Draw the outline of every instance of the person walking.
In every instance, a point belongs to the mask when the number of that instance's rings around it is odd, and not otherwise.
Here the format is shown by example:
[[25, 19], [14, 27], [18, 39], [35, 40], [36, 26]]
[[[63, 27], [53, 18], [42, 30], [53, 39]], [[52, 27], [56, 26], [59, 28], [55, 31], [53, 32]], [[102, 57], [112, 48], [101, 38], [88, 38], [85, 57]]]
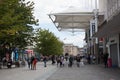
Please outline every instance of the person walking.
[[58, 55], [56, 58], [57, 64], [57, 68], [59, 66], [60, 62], [60, 57]]
[[60, 56], [60, 67], [63, 67], [64, 65], [64, 56]]
[[31, 64], [30, 62], [31, 66], [31, 70], [33, 70], [33, 66], [34, 56], [32, 56], [31, 59]]
[[104, 65], [106, 69], [108, 66], [108, 64], [107, 63], [109, 54], [106, 52], [104, 55]]
[[47, 67], [47, 63], [46, 65], [47, 61], [47, 56], [44, 56], [43, 60], [44, 64], [44, 67]]
[[96, 60], [96, 57], [93, 53], [92, 59], [92, 63], [95, 64]]
[[71, 67], [72, 67], [73, 63], [73, 56], [71, 54], [69, 58], [69, 62], [68, 66]]
[[52, 61], [52, 65], [56, 64], [55, 63], [55, 55], [52, 55], [51, 59]]
[[91, 64], [91, 58], [89, 53], [87, 58], [88, 64]]
[[29, 58], [27, 60], [29, 70], [31, 66], [31, 59]]
[[37, 58], [34, 58], [33, 63], [33, 70], [37, 70], [36, 69]]
[[77, 55], [76, 58], [77, 67], [81, 66], [80, 65], [80, 59], [81, 61], [80, 56], [81, 55]]

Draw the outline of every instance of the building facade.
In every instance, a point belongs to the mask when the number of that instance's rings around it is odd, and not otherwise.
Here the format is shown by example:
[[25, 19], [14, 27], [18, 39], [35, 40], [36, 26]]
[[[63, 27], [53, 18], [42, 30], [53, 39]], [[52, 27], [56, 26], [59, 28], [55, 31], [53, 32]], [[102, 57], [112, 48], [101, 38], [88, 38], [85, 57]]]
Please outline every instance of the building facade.
[[[53, 14], [49, 14], [55, 17], [57, 18], [54, 20], [51, 18], [55, 25], [56, 23], [61, 24], [61, 25], [55, 27], [60, 28], [68, 29], [75, 28], [84, 29], [86, 33], [86, 35], [85, 39], [87, 44], [86, 46], [86, 50], [87, 54], [95, 54], [95, 55], [98, 61], [101, 52], [102, 53], [108, 52], [109, 54], [109, 58], [113, 59], [112, 60], [112, 66], [119, 67], [120, 67], [120, 21], [120, 0], [119, 0], [90, 0], [94, 2], [95, 1], [95, 10], [94, 8], [93, 12], [87, 13], [89, 12], [83, 12], [81, 13], [80, 11], [76, 12], [75, 11], [73, 16], [72, 11], [70, 12]], [[73, 54], [73, 46], [70, 46], [69, 48], [65, 50], [65, 54], [66, 52], [72, 54]], [[97, 4], [99, 4], [99, 8], [98, 6]], [[67, 23], [65, 24], [62, 23]], [[73, 25], [74, 22], [74, 27]], [[71, 27], [68, 27], [69, 26]]]
[[103, 38], [103, 53], [108, 52], [109, 54], [109, 58], [113, 59], [112, 60], [112, 66], [115, 67], [120, 67], [120, 21], [119, 23], [120, 19], [120, 0], [99, 0], [99, 13], [102, 12], [104, 13], [104, 18], [102, 22], [102, 24], [98, 25], [98, 30], [95, 34], [94, 36], [100, 39]]
[[63, 54], [65, 55], [67, 53], [70, 55], [74, 55], [75, 56], [80, 53], [79, 50], [79, 48], [78, 47], [73, 45], [74, 44], [64, 44], [63, 49]]
[[[98, 21], [97, 26], [95, 22], [95, 17], [96, 15], [94, 15], [94, 16], [90, 21], [90, 28], [86, 30], [86, 35], [85, 39], [87, 44], [86, 47], [87, 45], [87, 53], [90, 54], [98, 54], [96, 55], [98, 58], [101, 52], [104, 54], [106, 52], [110, 53], [109, 54], [109, 58], [113, 59], [112, 60], [112, 66], [115, 67], [120, 67], [120, 22], [119, 24], [120, 18], [120, 0], [99, 0], [99, 10], [97, 11], [97, 23]], [[98, 47], [97, 45], [98, 50], [96, 50], [96, 37], [98, 41]], [[102, 13], [102, 15], [98, 15], [100, 14]], [[97, 27], [97, 32], [96, 30]]]

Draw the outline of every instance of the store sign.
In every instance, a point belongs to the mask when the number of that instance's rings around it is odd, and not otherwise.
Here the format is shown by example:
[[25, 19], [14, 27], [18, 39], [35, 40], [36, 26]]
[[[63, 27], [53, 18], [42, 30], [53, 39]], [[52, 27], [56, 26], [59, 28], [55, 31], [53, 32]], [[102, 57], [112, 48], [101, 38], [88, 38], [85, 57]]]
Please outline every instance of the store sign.
[[92, 38], [93, 34], [95, 34], [95, 22], [96, 21], [92, 20], [90, 22], [90, 35]]

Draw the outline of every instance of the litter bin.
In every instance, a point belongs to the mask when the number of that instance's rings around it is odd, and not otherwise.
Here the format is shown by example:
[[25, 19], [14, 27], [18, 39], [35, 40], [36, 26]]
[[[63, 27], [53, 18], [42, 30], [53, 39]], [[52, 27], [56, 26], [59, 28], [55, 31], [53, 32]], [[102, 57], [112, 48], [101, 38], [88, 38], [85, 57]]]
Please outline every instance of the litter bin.
[[108, 66], [109, 68], [112, 67], [112, 59], [110, 58], [108, 58]]

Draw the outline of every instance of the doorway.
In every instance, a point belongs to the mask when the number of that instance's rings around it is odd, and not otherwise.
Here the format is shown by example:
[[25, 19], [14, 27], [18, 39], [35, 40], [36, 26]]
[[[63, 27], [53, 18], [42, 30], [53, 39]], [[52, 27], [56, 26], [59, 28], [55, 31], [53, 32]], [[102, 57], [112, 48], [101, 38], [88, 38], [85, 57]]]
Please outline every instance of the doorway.
[[114, 67], [118, 67], [118, 55], [117, 44], [113, 44], [111, 45], [110, 46], [110, 56], [112, 60], [112, 66]]

